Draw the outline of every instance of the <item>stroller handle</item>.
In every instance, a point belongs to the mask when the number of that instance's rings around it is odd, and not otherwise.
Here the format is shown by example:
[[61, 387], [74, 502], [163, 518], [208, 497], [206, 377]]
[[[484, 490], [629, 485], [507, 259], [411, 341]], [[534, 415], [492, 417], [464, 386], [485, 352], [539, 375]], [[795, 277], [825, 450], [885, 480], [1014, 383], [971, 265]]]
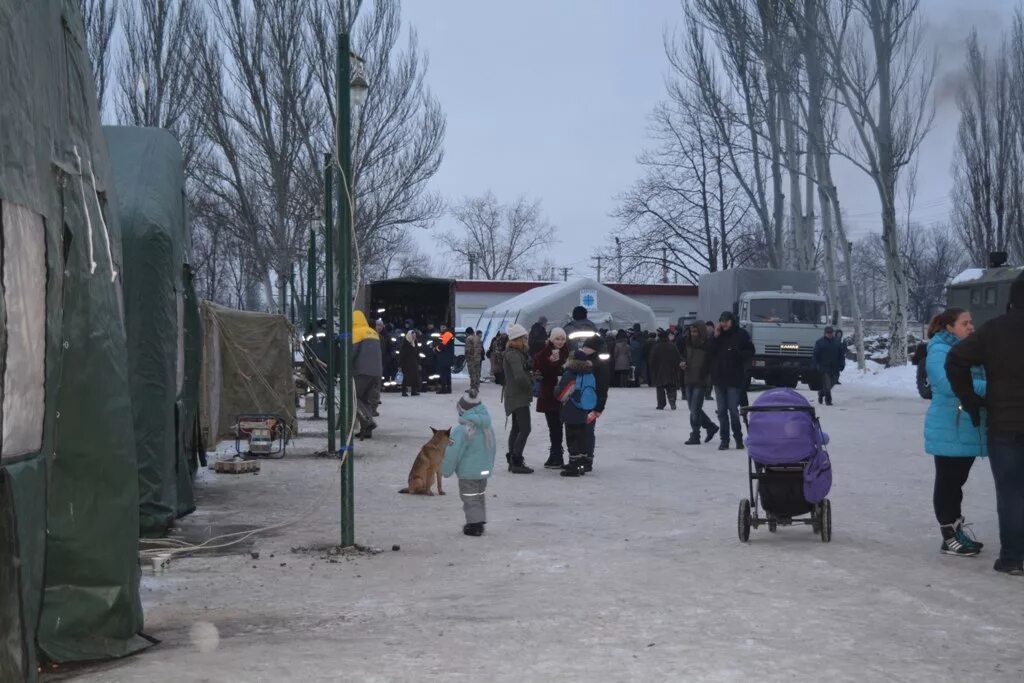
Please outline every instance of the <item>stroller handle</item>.
[[805, 412], [814, 416], [815, 412], [814, 408], [810, 406], [765, 406], [763, 407], [751, 406], [740, 408], [740, 414], [744, 416], [750, 413], [790, 412]]

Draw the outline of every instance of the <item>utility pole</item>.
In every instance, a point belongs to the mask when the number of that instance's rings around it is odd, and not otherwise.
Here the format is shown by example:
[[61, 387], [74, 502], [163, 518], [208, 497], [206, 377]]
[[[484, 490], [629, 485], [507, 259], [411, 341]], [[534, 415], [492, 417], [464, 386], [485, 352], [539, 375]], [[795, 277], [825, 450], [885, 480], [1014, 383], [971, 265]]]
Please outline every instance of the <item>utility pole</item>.
[[562, 267], [563, 277], [563, 281], [567, 281], [570, 268], [566, 267]]
[[667, 247], [662, 247], [662, 283], [667, 284], [669, 280], [668, 279]]
[[617, 271], [617, 280], [620, 284], [623, 278], [622, 259], [622, 251], [620, 238], [616, 237], [615, 239], [616, 247]]
[[[354, 191], [351, 166], [351, 64], [349, 34], [339, 33], [337, 43], [336, 90], [337, 101], [336, 136], [340, 173], [336, 180], [339, 205], [338, 218], [338, 267], [341, 351], [340, 394], [341, 403], [340, 428], [344, 442], [338, 454], [343, 458], [341, 477], [341, 547], [354, 546], [354, 461], [352, 449], [352, 410], [353, 404], [351, 367], [352, 345], [352, 223], [352, 195]], [[336, 427], [333, 423], [328, 426], [332, 435]]]
[[334, 304], [335, 288], [334, 256], [335, 252], [333, 206], [333, 162], [331, 154], [326, 154], [324, 158], [325, 164], [325, 190], [324, 221], [325, 239], [325, 301], [327, 364], [327, 437], [328, 441], [327, 448], [328, 453], [333, 455], [336, 451], [335, 423], [336, 409], [336, 372], [333, 348], [334, 344], [335, 310]]
[[596, 261], [597, 265], [596, 270], [597, 281], [601, 283], [602, 267], [602, 256], [593, 257]]
[[469, 277], [470, 281], [475, 279], [475, 263], [476, 259], [474, 255], [469, 255]]

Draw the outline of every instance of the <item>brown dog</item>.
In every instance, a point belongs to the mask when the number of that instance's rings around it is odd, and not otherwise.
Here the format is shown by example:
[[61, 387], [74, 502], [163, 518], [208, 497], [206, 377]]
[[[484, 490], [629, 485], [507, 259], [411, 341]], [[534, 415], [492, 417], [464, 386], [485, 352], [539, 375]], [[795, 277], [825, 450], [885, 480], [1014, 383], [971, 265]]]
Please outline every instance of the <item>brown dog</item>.
[[450, 429], [444, 430], [437, 430], [431, 427], [433, 436], [420, 450], [414, 461], [408, 477], [408, 487], [400, 490], [399, 493], [406, 493], [420, 495], [433, 495], [431, 489], [435, 476], [436, 478], [438, 495], [445, 495], [442, 489], [442, 478], [441, 467], [450, 436]]

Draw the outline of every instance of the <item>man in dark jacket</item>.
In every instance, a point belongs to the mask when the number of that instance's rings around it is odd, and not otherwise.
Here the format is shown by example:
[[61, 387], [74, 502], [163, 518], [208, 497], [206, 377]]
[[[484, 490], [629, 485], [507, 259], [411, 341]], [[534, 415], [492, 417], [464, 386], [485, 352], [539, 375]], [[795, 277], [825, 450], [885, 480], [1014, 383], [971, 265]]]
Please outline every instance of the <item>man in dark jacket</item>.
[[719, 450], [729, 450], [729, 429], [731, 421], [732, 432], [737, 450], [744, 447], [742, 429], [739, 413], [741, 396], [747, 382], [746, 369], [754, 354], [754, 346], [748, 333], [738, 326], [734, 314], [730, 311], [726, 311], [721, 314], [714, 338], [709, 340], [708, 349], [711, 365], [711, 376], [715, 391], [721, 438]]
[[[995, 483], [1001, 550], [993, 568], [997, 571], [1024, 577], [1024, 356], [1019, 348], [1024, 335], [1024, 272], [1012, 283], [1009, 308], [1006, 314], [989, 321], [968, 338], [953, 346], [946, 359], [946, 373], [954, 392], [960, 400], [963, 411], [968, 414], [975, 427], [980, 428], [982, 407], [987, 408], [988, 444], [988, 457]], [[971, 368], [978, 365], [985, 367], [987, 379], [986, 395], [984, 400], [975, 393]]]
[[570, 354], [582, 347], [585, 340], [593, 336], [599, 336], [597, 328], [588, 318], [588, 312], [586, 308], [582, 306], [576, 306], [572, 312], [572, 321], [563, 327], [568, 339], [568, 345]]
[[532, 326], [528, 338], [528, 349], [530, 358], [532, 358], [543, 349], [548, 337], [546, 326], [548, 322], [546, 316], [541, 316]]
[[813, 353], [813, 365], [819, 376], [818, 404], [824, 403], [830, 406], [833, 404], [832, 391], [834, 380], [842, 371], [845, 367], [845, 351], [842, 344], [835, 336], [833, 326], [827, 326], [824, 331], [824, 336], [816, 342]]
[[454, 346], [455, 338], [445, 325], [441, 325], [441, 332], [435, 346], [437, 370], [440, 377], [438, 394], [452, 394], [452, 370], [455, 358]]
[[657, 410], [664, 410], [666, 403], [666, 399], [672, 410], [676, 410], [676, 390], [678, 381], [679, 369], [682, 358], [674, 343], [668, 339], [668, 333], [664, 330], [660, 330], [658, 334], [658, 341], [651, 350], [650, 361], [650, 370], [653, 382], [656, 388], [657, 404]]

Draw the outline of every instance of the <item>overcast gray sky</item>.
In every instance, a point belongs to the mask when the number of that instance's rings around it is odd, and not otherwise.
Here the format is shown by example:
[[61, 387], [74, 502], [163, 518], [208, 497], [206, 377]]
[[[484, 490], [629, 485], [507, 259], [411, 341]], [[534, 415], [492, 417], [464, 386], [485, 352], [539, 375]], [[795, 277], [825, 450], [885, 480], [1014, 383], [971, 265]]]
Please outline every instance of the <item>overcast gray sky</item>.
[[[619, 225], [612, 216], [616, 195], [628, 188], [640, 173], [634, 159], [646, 144], [647, 117], [664, 94], [664, 79], [668, 71], [662, 40], [665, 31], [681, 26], [681, 0], [518, 0], [512, 3], [471, 0], [404, 0], [403, 12], [407, 25], [414, 25], [430, 61], [427, 81], [448, 115], [446, 157], [431, 187], [450, 200], [491, 190], [505, 202], [520, 194], [541, 198], [547, 216], [557, 227], [559, 241], [549, 254], [559, 266], [572, 266], [576, 275], [593, 275], [590, 253]], [[1017, 0], [921, 0], [930, 42], [939, 49], [940, 70], [936, 85], [938, 116], [920, 157], [915, 218], [927, 223], [947, 218], [952, 156], [957, 119], [952, 83], [962, 62], [964, 40], [974, 24], [984, 39], [996, 41], [1011, 17]], [[855, 239], [877, 229], [877, 201], [873, 187], [858, 169], [839, 165], [836, 179]], [[428, 254], [441, 255], [431, 233], [418, 236]], [[436, 230], [451, 225], [445, 217]]]

